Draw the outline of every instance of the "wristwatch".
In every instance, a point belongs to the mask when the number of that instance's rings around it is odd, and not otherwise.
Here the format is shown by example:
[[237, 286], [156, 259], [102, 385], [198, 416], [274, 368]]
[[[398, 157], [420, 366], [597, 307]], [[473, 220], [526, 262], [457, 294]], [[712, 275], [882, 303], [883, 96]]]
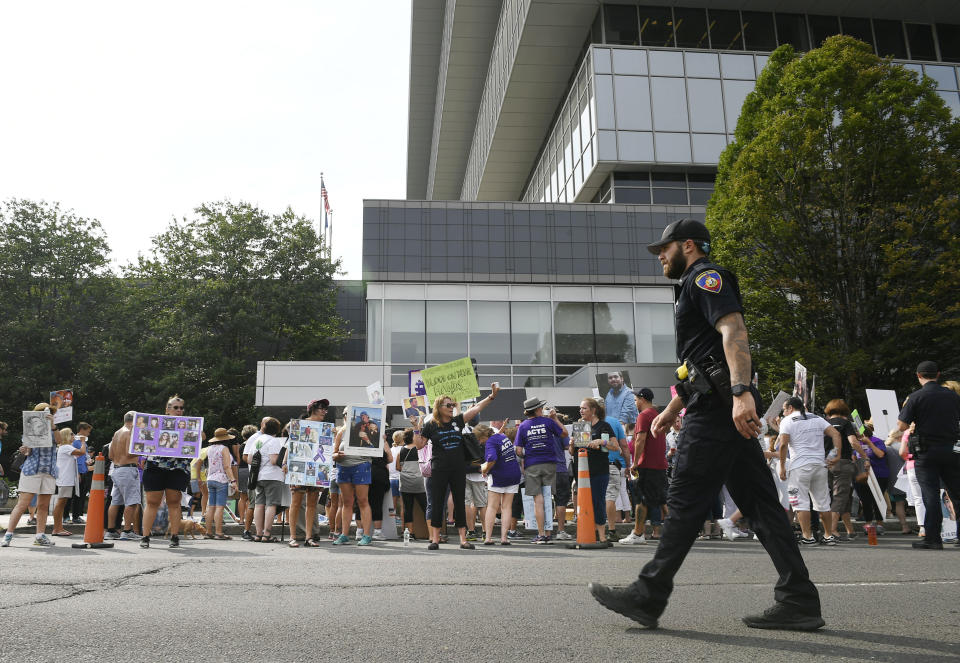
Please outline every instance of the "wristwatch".
[[731, 391], [733, 396], [738, 397], [749, 391], [749, 385], [741, 384], [736, 384], [732, 386]]

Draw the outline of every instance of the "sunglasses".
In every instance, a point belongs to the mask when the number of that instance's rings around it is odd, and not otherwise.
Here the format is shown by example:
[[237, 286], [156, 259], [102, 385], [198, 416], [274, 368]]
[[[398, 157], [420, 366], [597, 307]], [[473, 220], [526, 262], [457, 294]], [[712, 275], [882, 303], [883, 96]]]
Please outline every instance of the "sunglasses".
[[184, 410], [184, 406], [180, 405], [180, 406], [173, 405], [169, 407], [171, 408], [169, 409], [178, 410]]
[[442, 407], [446, 407], [451, 408], [455, 407], [455, 404], [453, 403], [445, 403], [440, 406]]

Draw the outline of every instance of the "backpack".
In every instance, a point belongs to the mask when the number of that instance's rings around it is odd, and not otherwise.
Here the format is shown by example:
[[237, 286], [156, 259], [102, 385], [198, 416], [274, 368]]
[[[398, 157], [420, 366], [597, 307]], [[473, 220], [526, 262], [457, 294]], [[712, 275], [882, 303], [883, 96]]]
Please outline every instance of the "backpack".
[[257, 488], [258, 477], [262, 462], [262, 456], [260, 450], [256, 450], [250, 459], [249, 464], [248, 491]]

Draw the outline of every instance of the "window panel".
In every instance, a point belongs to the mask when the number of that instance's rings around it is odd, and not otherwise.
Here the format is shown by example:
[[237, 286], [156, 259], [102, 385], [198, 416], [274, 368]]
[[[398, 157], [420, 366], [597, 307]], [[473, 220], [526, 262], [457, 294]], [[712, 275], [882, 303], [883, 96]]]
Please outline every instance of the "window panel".
[[654, 153], [652, 133], [648, 132], [624, 131], [617, 131], [619, 147], [619, 160], [626, 161], [654, 161]]
[[[689, 163], [691, 159], [690, 139], [688, 133], [656, 133], [655, 137], [656, 153], [657, 161], [672, 163]], [[656, 194], [654, 198], [656, 203]]]
[[684, 76], [683, 66], [682, 53], [674, 51], [650, 51], [649, 53], [651, 74], [655, 76]]
[[940, 66], [925, 65], [925, 75], [936, 81], [937, 89], [944, 90], [957, 90], [957, 80], [954, 67], [939, 65]]
[[643, 75], [647, 74], [647, 70], [646, 51], [634, 49], [613, 49], [613, 67], [614, 73], [620, 74]]
[[594, 324], [598, 362], [625, 363], [635, 362], [636, 358], [633, 308], [630, 303], [594, 303]]
[[687, 76], [719, 78], [720, 76], [718, 56], [714, 53], [704, 53], [686, 52], [684, 55], [685, 59]]
[[368, 361], [377, 362], [382, 361], [382, 335], [383, 331], [382, 318], [382, 300], [367, 300], [367, 318], [366, 331], [367, 351], [366, 356]]
[[639, 37], [637, 11], [636, 6], [614, 5], [604, 4], [603, 8], [605, 27], [605, 42], [609, 44], [634, 45], [639, 45]]
[[887, 56], [891, 56], [895, 58], [905, 59], [908, 57], [901, 21], [885, 20], [879, 20], [875, 19], [873, 22], [875, 35], [877, 43], [877, 54], [882, 57]]
[[[705, 206], [713, 194], [713, 190], [702, 190], [692, 189], [689, 191], [690, 201], [689, 205], [700, 205]], [[696, 151], [696, 145], [697, 135], [694, 135], [694, 145]]]
[[651, 195], [649, 189], [632, 188], [616, 186], [615, 189], [615, 200], [617, 204], [651, 204]]
[[636, 334], [637, 338], [636, 353], [638, 363], [671, 362], [675, 359], [674, 314], [673, 305], [669, 304], [635, 303], [637, 326]]
[[937, 23], [936, 27], [941, 57], [942, 60], [948, 62], [960, 62], [960, 25]]
[[701, 163], [718, 163], [721, 152], [726, 148], [726, 138], [724, 134], [700, 134], [694, 133], [692, 137], [693, 145], [693, 161]]
[[383, 361], [390, 363], [424, 363], [426, 359], [425, 306], [424, 301], [386, 300], [384, 304], [384, 315], [383, 326], [385, 355]]
[[937, 93], [939, 94], [953, 114], [954, 118], [960, 118], [960, 99], [957, 92], [938, 90]]
[[480, 364], [510, 363], [510, 314], [508, 302], [479, 301], [470, 301], [470, 355]]
[[614, 76], [617, 128], [633, 130], [652, 130], [652, 124], [650, 110], [650, 97], [647, 77], [631, 76]]
[[613, 86], [612, 77], [608, 75], [595, 75], [597, 125], [599, 129], [615, 129]]
[[742, 16], [743, 32], [746, 50], [759, 51], [773, 51], [777, 46], [772, 12], [751, 12], [743, 11]]
[[675, 36], [678, 48], [688, 48], [709, 49], [709, 41], [705, 10], [701, 9], [676, 7], [674, 11], [675, 21]]
[[690, 125], [693, 131], [710, 132], [723, 132], [725, 128], [722, 114], [716, 111], [722, 99], [721, 85], [719, 80], [688, 79], [687, 84], [689, 99]]
[[687, 107], [684, 80], [679, 78], [653, 78], [651, 94], [653, 101], [654, 127], [659, 131], [688, 131]]
[[733, 133], [744, 101], [747, 95], [753, 90], [755, 83], [751, 81], [728, 81], [723, 81], [724, 95], [724, 106], [728, 133]]
[[594, 48], [593, 51], [593, 61], [594, 71], [597, 73], [603, 73], [607, 74], [611, 72], [610, 49]]
[[780, 13], [776, 13], [776, 22], [778, 41], [780, 45], [787, 44], [791, 44], [797, 51], [806, 51], [810, 50], [810, 44], [804, 15]]
[[688, 205], [687, 189], [664, 189], [654, 188], [652, 191], [652, 198], [653, 204], [666, 205]]
[[816, 48], [820, 47], [825, 40], [829, 37], [840, 33], [840, 28], [837, 16], [808, 15], [810, 31], [812, 36], [812, 45]]
[[612, 131], [598, 131], [598, 159], [601, 161], [613, 161], [617, 160], [617, 151], [616, 132]]
[[933, 36], [932, 26], [928, 24], [905, 23], [905, 27], [909, 49], [911, 59], [933, 61], [937, 60]]
[[710, 9], [708, 11], [711, 48], [719, 50], [743, 50], [743, 43], [739, 12], [728, 10], [718, 10]]
[[721, 70], [723, 78], [744, 79], [751, 80], [755, 78], [753, 55], [721, 54], [720, 57]]
[[640, 38], [643, 46], [674, 47], [673, 19], [670, 7], [652, 7], [641, 5], [639, 11]]
[[592, 302], [557, 302], [554, 306], [554, 324], [556, 344], [556, 360], [558, 364], [577, 364], [581, 365], [595, 361], [595, 349], [594, 342]]
[[511, 314], [510, 319], [512, 364], [553, 364], [553, 352], [552, 313], [549, 302], [510, 302]]
[[426, 301], [427, 327], [426, 354], [428, 363], [441, 363], [464, 357], [467, 353], [467, 324], [466, 301]]
[[874, 41], [870, 21], [870, 19], [862, 18], [841, 17], [841, 27], [842, 33], [853, 37], [868, 44], [875, 49]]

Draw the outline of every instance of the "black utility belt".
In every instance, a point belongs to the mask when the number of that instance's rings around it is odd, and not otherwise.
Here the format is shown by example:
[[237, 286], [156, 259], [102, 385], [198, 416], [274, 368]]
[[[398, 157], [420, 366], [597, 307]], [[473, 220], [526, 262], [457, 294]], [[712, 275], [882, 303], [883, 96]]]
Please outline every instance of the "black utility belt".
[[915, 455], [923, 452], [932, 447], [947, 447], [951, 446], [960, 454], [960, 440], [956, 441], [945, 438], [933, 438], [914, 434], [910, 436], [908, 446], [910, 453]]
[[115, 464], [114, 469], [125, 468], [133, 468], [138, 467], [138, 464], [134, 463], [132, 464], [128, 464], [116, 465]]
[[689, 359], [685, 359], [682, 365], [676, 370], [675, 375], [680, 382], [675, 385], [677, 393], [686, 405], [694, 393], [699, 393], [703, 396], [714, 397], [719, 397], [726, 406], [731, 408], [733, 400], [730, 371], [725, 361], [718, 360], [710, 356], [695, 363]]

